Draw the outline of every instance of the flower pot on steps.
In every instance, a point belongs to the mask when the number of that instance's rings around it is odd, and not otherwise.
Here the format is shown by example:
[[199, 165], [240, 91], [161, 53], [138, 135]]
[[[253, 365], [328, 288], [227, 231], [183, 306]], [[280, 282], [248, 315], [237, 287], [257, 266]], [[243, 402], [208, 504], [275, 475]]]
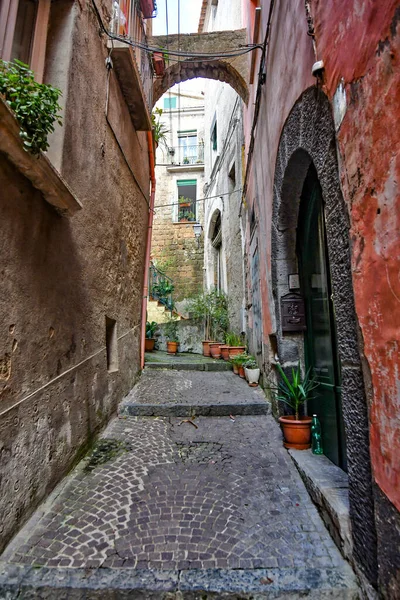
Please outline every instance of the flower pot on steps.
[[154, 349], [155, 344], [156, 340], [155, 338], [145, 338], [145, 351], [148, 352], [152, 352]]
[[210, 349], [211, 357], [215, 359], [217, 359], [221, 358], [221, 347], [220, 349], [221, 344], [219, 343], [210, 343]]
[[257, 387], [260, 375], [260, 369], [258, 368], [254, 369], [250, 369], [246, 367], [245, 368], [245, 372], [246, 378], [250, 387]]
[[311, 417], [303, 416], [296, 420], [294, 415], [285, 415], [278, 418], [281, 424], [285, 441], [284, 442], [284, 447], [302, 450], [310, 448], [311, 444], [310, 442], [311, 438], [311, 424], [312, 420]]
[[167, 341], [167, 353], [176, 355], [176, 354], [178, 350], [179, 342], [173, 341]]

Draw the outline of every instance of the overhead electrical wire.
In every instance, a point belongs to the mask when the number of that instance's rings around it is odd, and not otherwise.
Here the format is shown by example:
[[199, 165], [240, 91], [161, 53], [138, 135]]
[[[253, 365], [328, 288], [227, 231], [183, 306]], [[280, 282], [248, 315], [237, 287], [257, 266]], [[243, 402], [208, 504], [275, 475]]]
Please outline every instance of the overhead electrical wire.
[[[193, 203], [196, 203], [216, 198], [219, 198], [223, 196], [230, 195], [231, 195], [237, 192], [243, 192], [242, 188], [238, 188], [238, 189], [228, 192], [218, 194], [213, 196], [209, 196], [190, 201]], [[175, 202], [171, 203], [160, 205], [154, 207], [154, 208], [155, 213], [157, 209], [162, 208], [179, 205], [179, 202]], [[158, 166], [164, 166], [162, 165], [155, 165]], [[172, 165], [167, 165], [170, 166]]]
[[[195, 62], [201, 60], [204, 62], [209, 61], [213, 61], [219, 58], [232, 58], [246, 54], [258, 48], [262, 48], [262, 46], [257, 44], [246, 44], [248, 45], [239, 46], [239, 48], [221, 52], [217, 54], [213, 53], [198, 53], [194, 52], [190, 53], [178, 50], [168, 50], [168, 56], [184, 57], [186, 60], [182, 61], [176, 58], [174, 62], [186, 62], [184, 63]], [[92, 4], [101, 29], [110, 39], [124, 43], [133, 47], [138, 48], [150, 53], [158, 52], [165, 53], [165, 48], [149, 46], [131, 38], [115, 34], [108, 30], [104, 24], [98, 8], [94, 0], [92, 0]]]

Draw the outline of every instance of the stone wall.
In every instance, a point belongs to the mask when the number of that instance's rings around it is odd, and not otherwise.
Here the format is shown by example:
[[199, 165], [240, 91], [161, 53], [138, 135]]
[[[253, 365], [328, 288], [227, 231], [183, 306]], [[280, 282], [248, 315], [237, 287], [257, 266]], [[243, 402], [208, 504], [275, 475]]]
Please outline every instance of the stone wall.
[[[59, 216], [43, 197], [4, 157], [0, 156], [1, 224], [0, 246], [3, 293], [0, 300], [1, 357], [7, 368], [0, 371], [0, 449], [1, 479], [0, 512], [2, 516], [0, 546], [4, 546], [16, 529], [70, 468], [116, 408], [117, 402], [132, 388], [140, 366], [140, 328], [144, 259], [148, 215], [149, 175], [146, 133], [135, 133], [113, 72], [107, 77], [105, 59], [108, 53], [105, 39], [99, 36], [98, 24], [89, 5], [52, 2], [45, 79], [63, 90], [63, 128], [54, 134], [48, 154], [84, 208], [70, 219]], [[116, 321], [115, 353], [119, 363], [107, 361], [106, 338], [106, 319]], [[117, 113], [125, 124], [125, 133], [112, 128]], [[124, 146], [139, 158], [130, 165], [122, 151]], [[108, 80], [110, 85], [107, 120], [105, 114]]]
[[[196, 130], [198, 145], [204, 143], [204, 97], [189, 87], [175, 86], [170, 93], [165, 95], [157, 104], [164, 112], [161, 119], [168, 131], [168, 147], [174, 148], [175, 154], [172, 158], [166, 147], [161, 144], [157, 150], [157, 161], [156, 174], [157, 182], [151, 251], [153, 263], [169, 277], [173, 280], [175, 288], [173, 295], [174, 301], [181, 301], [198, 293], [202, 289], [203, 279], [203, 237], [198, 241], [194, 237], [193, 223], [178, 223], [178, 191], [177, 180], [197, 180], [197, 198], [203, 198], [204, 169], [202, 150], [198, 153], [199, 161], [189, 165], [176, 164], [180, 157], [178, 131]], [[171, 97], [177, 98], [177, 108], [170, 110], [163, 108], [163, 99]], [[204, 205], [201, 200], [196, 206], [196, 221], [203, 224], [204, 220]]]
[[[177, 322], [178, 340], [179, 338], [179, 352], [188, 352], [198, 354], [202, 354], [203, 351], [202, 346], [202, 341], [204, 338], [204, 334], [203, 327], [192, 321], [192, 320], [185, 319]], [[164, 351], [168, 350], [166, 344], [167, 340], [164, 333], [164, 325], [160, 325], [157, 334], [157, 345], [159, 350]]]

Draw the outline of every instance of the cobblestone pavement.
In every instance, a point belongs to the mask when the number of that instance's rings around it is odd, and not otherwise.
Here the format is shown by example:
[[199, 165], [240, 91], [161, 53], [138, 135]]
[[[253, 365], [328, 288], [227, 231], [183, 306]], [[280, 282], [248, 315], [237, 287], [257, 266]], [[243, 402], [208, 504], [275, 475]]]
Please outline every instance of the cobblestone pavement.
[[[113, 451], [106, 450], [99, 460], [107, 460], [103, 465], [84, 461], [40, 519], [21, 533], [25, 542], [8, 550], [10, 562], [49, 567], [233, 568], [249, 569], [292, 566], [331, 567], [341, 565], [342, 559], [312, 504], [286, 451], [282, 447], [276, 424], [271, 417], [196, 418], [197, 429], [190, 423], [180, 423], [180, 419], [130, 418], [113, 420], [100, 441], [119, 440]], [[113, 459], [106, 456], [107, 451], [116, 454]]]
[[[357, 586], [351, 570], [332, 541], [306, 491], [296, 469], [282, 443], [280, 429], [271, 415], [182, 418], [181, 417], [118, 417], [109, 424], [92, 451], [60, 485], [9, 545], [0, 560], [0, 598], [98, 599], [135, 598], [186, 599], [223, 598], [300, 598], [305, 593], [313, 598], [358, 598]], [[196, 403], [213, 392], [217, 400], [226, 395], [244, 398], [251, 404], [254, 392], [231, 374], [215, 373], [205, 375], [199, 372], [152, 372], [152, 380], [145, 374], [135, 392], [141, 389], [149, 402], [163, 389], [167, 392], [163, 401], [169, 401], [178, 389], [188, 398], [187, 380], [193, 382], [190, 391]], [[265, 596], [265, 584], [272, 585]]]

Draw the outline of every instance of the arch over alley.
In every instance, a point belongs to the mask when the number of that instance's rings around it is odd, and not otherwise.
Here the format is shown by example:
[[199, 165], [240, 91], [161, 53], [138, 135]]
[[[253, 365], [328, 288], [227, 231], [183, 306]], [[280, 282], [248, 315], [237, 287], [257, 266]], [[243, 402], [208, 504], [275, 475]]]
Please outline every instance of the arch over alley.
[[[153, 90], [153, 100], [154, 104], [169, 88], [176, 84], [196, 77], [211, 79], [227, 83], [235, 90], [247, 105], [249, 94], [248, 88], [249, 74], [249, 58], [248, 53], [233, 57], [225, 57], [214, 60], [197, 58], [175, 61], [175, 57], [170, 57], [170, 64], [166, 69], [163, 76], [155, 80]], [[240, 30], [193, 34], [162, 36], [153, 37], [150, 41], [150, 45], [165, 49], [166, 53], [179, 50], [189, 54], [212, 54], [216, 55], [220, 52], [225, 52], [237, 49], [247, 44], [247, 34], [245, 28]]]

